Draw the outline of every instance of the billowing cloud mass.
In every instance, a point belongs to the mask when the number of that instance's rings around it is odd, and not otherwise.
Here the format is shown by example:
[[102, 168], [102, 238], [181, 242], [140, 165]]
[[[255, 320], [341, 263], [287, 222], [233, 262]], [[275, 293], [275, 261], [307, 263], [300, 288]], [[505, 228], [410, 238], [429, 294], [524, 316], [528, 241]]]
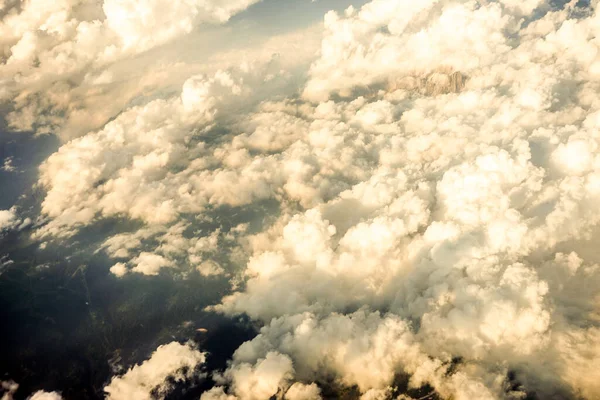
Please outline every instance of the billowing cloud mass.
[[83, 2], [76, 0], [24, 0], [1, 2], [0, 8], [0, 102], [9, 101], [13, 109], [6, 119], [12, 128], [20, 130], [34, 130], [38, 133], [57, 132], [63, 137], [74, 137], [104, 123], [144, 89], [154, 85], [153, 78], [140, 82], [139, 75], [132, 84], [123, 68], [114, 70], [108, 68], [119, 61], [125, 60], [190, 33], [197, 25], [225, 23], [231, 17], [259, 0], [229, 0], [225, 2], [217, 0], [98, 0]]
[[104, 389], [107, 394], [107, 399], [115, 400], [136, 399], [147, 399], [164, 398], [171, 388], [171, 383], [166, 379], [170, 377], [176, 381], [182, 381], [194, 374], [194, 368], [205, 362], [205, 354], [199, 351], [189, 344], [181, 344], [176, 341], [165, 345], [159, 346], [149, 359], [129, 369], [124, 375], [113, 377], [110, 383]]
[[[236, 291], [210, 309], [229, 316], [246, 315], [262, 327], [258, 335], [238, 348], [225, 371], [214, 372], [215, 387], [202, 395], [202, 400], [301, 399], [320, 399], [324, 388], [355, 389], [365, 399], [409, 398], [429, 388], [444, 399], [522, 399], [534, 394], [540, 398], [599, 398], [600, 348], [600, 258], [597, 253], [600, 194], [600, 57], [600, 9], [579, 2], [374, 0], [363, 7], [325, 15], [322, 46], [298, 91], [280, 83], [290, 78], [284, 70], [271, 74], [269, 65], [245, 65], [187, 79], [179, 94], [128, 108], [103, 127], [63, 144], [40, 168], [39, 185], [47, 191], [40, 210], [45, 221], [34, 233], [35, 238], [65, 240], [100, 220], [131, 220], [136, 229], [108, 236], [98, 248], [114, 260], [111, 272], [120, 277], [132, 273], [155, 275], [167, 270], [183, 274], [195, 269], [204, 275], [228, 274]], [[193, 2], [168, 2], [166, 18], [185, 14], [181, 24], [143, 36], [150, 23], [130, 19], [117, 31], [118, 18], [127, 18], [127, 1], [117, 13], [107, 1], [105, 21], [83, 26], [112, 32], [118, 45], [107, 53], [92, 52], [100, 61], [170, 39], [203, 17], [222, 20], [247, 3], [225, 10]], [[202, 362], [202, 354], [185, 346], [174, 343], [159, 349], [150, 360], [113, 380], [106, 390], [111, 398], [142, 398], [179, 368]], [[5, 67], [38, 53], [40, 69], [46, 62], [33, 35], [14, 47]], [[24, 7], [13, 26], [47, 26], [55, 11], [28, 16]], [[80, 57], [74, 25], [67, 36], [74, 56]], [[406, 377], [408, 392], [399, 394], [399, 382]], [[35, 79], [35, 69], [25, 74], [23, 79]]]

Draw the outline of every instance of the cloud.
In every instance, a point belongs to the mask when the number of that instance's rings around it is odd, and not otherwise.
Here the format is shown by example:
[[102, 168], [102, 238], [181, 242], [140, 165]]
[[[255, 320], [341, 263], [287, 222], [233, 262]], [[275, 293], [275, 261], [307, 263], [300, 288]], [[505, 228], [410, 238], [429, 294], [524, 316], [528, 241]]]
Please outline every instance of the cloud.
[[[115, 76], [111, 66], [189, 34], [196, 26], [204, 24], [223, 24], [233, 16], [254, 4], [258, 0], [234, 0], [224, 4], [219, 1], [107, 0], [82, 3], [71, 0], [62, 0], [48, 4], [39, 0], [28, 0], [20, 3], [7, 3], [0, 19], [0, 40], [3, 50], [0, 54], [0, 101], [9, 101], [14, 109], [5, 117], [12, 129], [47, 133], [59, 131], [60, 137], [71, 138], [102, 125], [132, 99], [144, 92], [144, 88], [155, 84], [150, 82], [140, 84], [139, 75], [134, 76], [135, 82], [128, 81], [129, 77], [121, 71], [120, 76]], [[115, 82], [122, 82], [115, 88]]]
[[285, 394], [285, 400], [321, 400], [321, 392], [317, 385], [313, 383], [308, 385], [297, 382], [295, 382], [287, 391]]
[[17, 206], [14, 206], [7, 210], [0, 210], [0, 234], [4, 231], [13, 230], [21, 230], [31, 225], [32, 221], [29, 217], [23, 218], [19, 218]]
[[599, 337], [600, 331], [596, 328], [590, 328], [579, 331], [571, 332], [559, 339], [559, 350], [562, 354], [563, 368], [563, 379], [574, 388], [576, 393], [585, 398], [593, 398], [599, 393], [600, 389], [597, 371], [588, 370], [589, 360], [597, 360], [600, 355]]
[[[272, 348], [278, 348], [294, 359], [294, 370], [290, 371], [289, 367], [280, 365], [276, 374], [271, 371], [260, 379], [268, 382], [270, 376], [276, 375], [281, 386], [281, 376], [288, 375], [301, 382], [328, 376], [339, 380], [342, 385], [357, 386], [365, 394], [364, 398], [375, 398], [389, 392], [387, 388], [392, 382], [396, 374], [404, 371], [412, 375], [409, 385], [417, 388], [429, 381], [444, 395], [467, 399], [475, 393], [481, 398], [492, 398], [502, 390], [501, 382], [497, 382], [493, 392], [475, 377], [458, 373], [447, 379], [449, 363], [429, 357], [419, 349], [419, 344], [415, 341], [408, 325], [397, 316], [370, 312], [366, 310], [361, 310], [349, 315], [332, 314], [321, 321], [311, 313], [277, 318], [263, 328], [256, 338], [243, 344], [234, 354], [232, 366], [225, 372], [224, 377], [229, 379], [238, 398], [250, 398], [248, 393], [234, 388], [250, 386], [256, 382], [256, 376], [239, 371], [247, 371], [254, 362], [261, 366], [265, 357], [273, 356]], [[316, 384], [305, 385], [297, 382], [286, 390], [291, 399], [302, 391], [317, 397]], [[276, 393], [274, 384], [270, 394]]]
[[13, 157], [11, 156], [7, 157], [6, 157], [2, 166], [0, 169], [6, 172], [12, 172], [16, 171], [16, 167], [13, 164]]
[[11, 229], [17, 226], [20, 222], [16, 214], [16, 208], [12, 208], [8, 210], [0, 210], [0, 231], [7, 230]]
[[15, 382], [11, 380], [6, 380], [8, 381], [0, 381], [0, 387], [2, 390], [2, 400], [12, 400], [13, 398], [14, 393], [18, 390], [19, 385]]
[[[282, 333], [273, 321], [292, 322], [298, 313], [312, 313], [316, 325], [330, 323], [332, 313], [355, 309], [365, 304], [416, 324], [405, 328], [420, 353], [438, 366], [428, 371], [404, 370], [411, 375], [424, 377], [442, 396], [492, 398], [521, 395], [509, 391], [502, 363], [531, 385], [524, 390], [543, 392], [543, 384], [532, 382], [543, 377], [554, 385], [593, 398], [596, 389], [589, 383], [569, 383], [562, 371], [563, 356], [553, 353], [556, 365], [549, 374], [530, 361], [558, 345], [561, 335], [582, 337], [577, 325], [569, 322], [575, 310], [565, 308], [558, 286], [570, 278], [546, 275], [538, 261], [555, 258], [557, 246], [569, 248], [574, 241], [589, 247], [598, 217], [591, 204], [597, 200], [594, 134], [589, 132], [593, 111], [577, 116], [582, 106], [576, 96], [566, 97], [559, 87], [569, 79], [579, 80], [582, 88], [596, 83], [586, 72], [592, 60], [573, 53], [560, 66], [547, 66], [547, 51], [561, 51], [565, 46], [588, 47], [585, 31], [596, 14], [578, 20], [569, 18], [570, 8], [549, 13], [520, 32], [520, 43], [509, 43], [506, 31], [514, 28], [514, 19], [532, 11], [537, 4], [499, 4], [475, 5], [439, 3], [417, 17], [412, 6], [410, 22], [397, 21], [389, 7], [405, 7], [403, 2], [374, 2], [357, 13], [348, 10], [346, 18], [328, 15], [321, 59], [314, 63], [304, 97], [319, 104], [315, 109], [342, 124], [348, 109], [355, 113], [353, 129], [372, 134], [368, 142], [377, 156], [354, 157], [351, 163], [367, 165], [368, 179], [339, 180], [347, 185], [329, 200], [322, 198], [304, 203], [310, 209], [282, 216], [279, 224], [251, 239], [254, 250], [245, 273], [248, 279], [245, 289], [225, 298], [217, 309], [229, 314], [245, 313], [267, 325], [258, 338], [239, 348], [240, 353], [250, 347], [290, 354], [299, 380], [323, 380], [329, 364], [344, 385], [358, 385], [363, 394], [385, 390], [400, 367], [384, 363], [391, 351], [382, 351], [367, 358], [388, 367], [361, 366], [361, 373], [377, 371], [376, 376], [362, 383], [350, 369], [350, 362], [311, 364], [303, 358], [313, 342], [294, 347], [299, 324]], [[428, 75], [443, 67], [467, 77], [466, 83], [447, 89], [433, 90], [403, 83], [406, 79]], [[461, 36], [463, 31], [450, 32], [450, 15], [465, 19], [466, 32], [479, 32], [473, 36], [491, 38], [477, 44]], [[311, 331], [310, 339], [336, 349], [344, 343], [342, 331], [337, 325], [330, 343]], [[448, 375], [439, 372], [450, 356], [462, 359], [456, 373]], [[410, 40], [424, 40], [430, 49], [443, 44], [443, 48], [418, 56]], [[543, 23], [556, 24], [557, 34], [535, 32]], [[544, 84], [528, 82], [534, 70], [544, 75]], [[593, 293], [580, 296], [598, 298], [598, 287], [591, 283]], [[548, 128], [549, 118], [564, 128]], [[596, 314], [578, 314], [582, 322]], [[507, 84], [507, 92], [498, 91], [496, 85]], [[405, 363], [411, 358], [403, 353], [397, 357]], [[274, 342], [268, 342], [269, 330], [274, 329]], [[345, 140], [345, 151], [352, 149], [353, 143]], [[597, 311], [597, 303], [584, 308]], [[307, 137], [324, 137], [311, 131]], [[580, 127], [569, 131], [570, 123]], [[366, 325], [381, 326], [383, 321]]]
[[[106, 216], [124, 213], [152, 224], [164, 224], [175, 220], [179, 212], [201, 210], [214, 196], [226, 203], [234, 203], [240, 201], [228, 196], [226, 189], [217, 180], [198, 203], [192, 201], [179, 205], [179, 211], [170, 198], [170, 188], [160, 181], [170, 180], [183, 197], [191, 199], [189, 192], [193, 187], [186, 187], [184, 180], [191, 171], [185, 170], [173, 176], [166, 174], [167, 168], [182, 166], [196, 158], [201, 162], [196, 168], [201, 172], [205, 164], [201, 158], [207, 154], [202, 142], [198, 143], [197, 138], [213, 126], [216, 111], [215, 106], [229, 91], [229, 96], [237, 90], [234, 83], [223, 79], [228, 75], [223, 73], [210, 79], [201, 77], [190, 78], [184, 85], [181, 96], [167, 100], [158, 99], [142, 106], [129, 109], [99, 131], [68, 143], [46, 161], [41, 167], [40, 183], [50, 189], [42, 205], [44, 213], [51, 217], [54, 221], [44, 229], [50, 233], [61, 235], [69, 234], [65, 227], [87, 224], [99, 214]], [[74, 199], [69, 200], [62, 195], [66, 191], [72, 193]], [[215, 174], [214, 180], [222, 176], [225, 180], [229, 175]]]
[[[19, 384], [13, 381], [1, 381], [0, 386], [2, 390], [2, 400], [13, 400], [15, 394], [19, 388]], [[48, 392], [40, 390], [27, 397], [28, 400], [63, 400], [62, 396], [57, 391]]]
[[[163, 269], [226, 275], [235, 291], [210, 309], [232, 317], [245, 314], [262, 327], [258, 336], [240, 346], [225, 370], [213, 372], [218, 386], [203, 394], [202, 399], [318, 398], [323, 387], [355, 388], [364, 399], [385, 398], [399, 388], [398, 377], [407, 377], [407, 396], [431, 388], [443, 399], [520, 399], [534, 392], [543, 398], [559, 392], [567, 398], [598, 397], [597, 375], [583, 369], [597, 360], [600, 286], [600, 259], [594, 249], [598, 234], [600, 187], [598, 148], [599, 113], [597, 43], [599, 11], [573, 3], [552, 6], [538, 1], [486, 2], [375, 0], [358, 10], [327, 14], [320, 55], [310, 68], [301, 95], [289, 90], [288, 75], [273, 63], [239, 67], [187, 79], [179, 94], [130, 107], [105, 126], [62, 145], [41, 167], [39, 184], [47, 191], [40, 211], [47, 221], [35, 231], [36, 238], [65, 240], [101, 220], [122, 219], [138, 222], [140, 228], [106, 237], [99, 248], [116, 261], [110, 272], [156, 275]], [[137, 379], [133, 373], [113, 380], [109, 388]], [[162, 372], [148, 382], [159, 385], [167, 372]]]
[[38, 391], [28, 398], [30, 400], [62, 400], [62, 396], [57, 392], [52, 392]]
[[401, 79], [409, 79], [412, 71], [432, 71], [444, 67], [468, 75], [474, 70], [483, 68], [501, 59], [509, 49], [504, 35], [498, 33], [505, 29], [511, 29], [509, 15], [503, 14], [501, 4], [494, 3], [481, 7], [476, 2], [456, 3], [425, 1], [414, 4], [403, 1], [372, 1], [359, 10], [348, 9], [344, 18], [331, 11], [325, 17], [326, 33], [322, 43], [321, 56], [311, 67], [311, 77], [304, 92], [305, 98], [317, 101], [326, 100], [334, 93], [344, 96], [350, 96], [353, 89]]
[[[238, 398], [252, 400], [268, 398], [275, 395], [284, 389], [291, 378], [294, 370], [291, 359], [287, 356], [274, 352], [268, 352], [265, 357], [257, 360], [254, 364], [246, 363], [241, 363], [227, 370], [224, 377], [222, 379], [231, 382], [232, 390]], [[202, 400], [211, 400], [213, 394], [208, 394], [201, 397]], [[220, 393], [219, 389], [215, 389], [215, 393]]]
[[189, 33], [195, 25], [201, 22], [226, 22], [233, 15], [247, 8], [258, 0], [236, 0], [225, 3], [214, 1], [185, 1], [165, 2], [161, 0], [131, 0], [125, 1], [105, 0], [102, 6], [106, 19], [104, 23], [108, 29], [116, 34], [124, 51], [142, 51], [167, 41], [182, 34]]
[[172, 342], [168, 344], [159, 346], [149, 359], [131, 368], [123, 375], [113, 377], [110, 383], [103, 389], [107, 394], [107, 399], [117, 400], [122, 399], [151, 399], [157, 397], [164, 398], [170, 389], [170, 384], [165, 380], [170, 377], [177, 381], [182, 381], [194, 375], [194, 368], [204, 363], [206, 354], [197, 350], [189, 344], [181, 344], [177, 342]]
[[[253, 79], [252, 75], [246, 74], [239, 78], [221, 70], [212, 77], [197, 76], [187, 80], [180, 95], [168, 100], [157, 100], [125, 112], [98, 132], [71, 141], [50, 157], [41, 167], [40, 184], [49, 190], [42, 204], [43, 213], [51, 218], [36, 234], [37, 237], [67, 237], [74, 234], [80, 227], [91, 224], [102, 218], [125, 217], [142, 221], [147, 226], [133, 234], [119, 234], [107, 239], [102, 247], [114, 258], [126, 258], [134, 272], [156, 275], [161, 268], [174, 266], [174, 260], [183, 258], [187, 263], [193, 264], [202, 275], [214, 275], [224, 273], [217, 256], [221, 247], [235, 245], [235, 237], [246, 229], [244, 222], [231, 226], [228, 231], [214, 230], [201, 237], [190, 237], [186, 231], [194, 222], [185, 220], [191, 215], [221, 206], [240, 207], [275, 196], [274, 187], [281, 179], [269, 176], [268, 168], [275, 161], [267, 159], [249, 163], [242, 147], [240, 152], [210, 148], [205, 142], [210, 136], [217, 120], [225, 117], [220, 107], [236, 107], [237, 98], [247, 99], [248, 95], [241, 84], [242, 78]], [[154, 239], [160, 243], [151, 253], [139, 251], [143, 241]], [[179, 169], [179, 174], [164, 173], [171, 168]], [[67, 190], [74, 197], [70, 200], [62, 195]], [[132, 251], [137, 251], [137, 257], [131, 257]], [[230, 169], [229, 165], [237, 165], [238, 169]]]

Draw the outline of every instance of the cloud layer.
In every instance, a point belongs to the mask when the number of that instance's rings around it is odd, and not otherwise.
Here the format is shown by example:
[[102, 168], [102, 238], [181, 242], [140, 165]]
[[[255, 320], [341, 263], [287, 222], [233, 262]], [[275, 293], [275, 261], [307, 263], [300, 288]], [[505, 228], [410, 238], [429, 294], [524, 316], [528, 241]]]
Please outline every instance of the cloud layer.
[[[194, 269], [205, 275], [229, 274], [236, 291], [211, 310], [233, 316], [245, 314], [262, 326], [259, 335], [237, 349], [227, 369], [214, 374], [217, 385], [201, 399], [320, 399], [323, 387], [356, 388], [364, 400], [398, 397], [398, 377], [408, 377], [409, 395], [430, 386], [444, 399], [521, 399], [534, 393], [541, 398], [595, 398], [600, 396], [600, 372], [592, 367], [600, 358], [600, 258], [595, 250], [600, 216], [599, 101], [600, 61], [598, 57], [600, 14], [595, 6], [581, 7], [575, 1], [560, 5], [541, 1], [436, 1], [374, 0], [360, 9], [325, 15], [322, 47], [299, 94], [283, 90], [292, 75], [267, 65], [247, 65], [187, 79], [179, 94], [129, 108], [103, 127], [65, 144], [40, 167], [39, 185], [47, 191], [40, 210], [46, 220], [33, 235], [41, 240], [67, 239], [84, 227], [109, 218], [136, 221], [140, 229], [107, 237], [99, 247], [116, 261], [111, 270], [117, 277], [132, 273], [155, 275], [165, 269], [185, 273]], [[248, 4], [244, 2], [225, 9], [192, 2], [169, 2], [169, 13], [157, 15], [154, 2], [147, 2], [149, 19], [185, 15], [181, 24], [143, 36], [150, 22], [128, 18], [127, 1], [103, 6], [107, 19], [97, 27], [114, 31], [119, 53], [148, 48], [184, 32], [201, 17], [222, 20]], [[167, 374], [203, 361], [202, 353], [176, 343], [160, 348], [150, 360], [111, 382], [106, 391], [116, 400], [137, 389], [145, 394]], [[145, 372], [164, 352], [166, 369], [155, 375]], [[26, 40], [8, 58], [27, 56]], [[114, 28], [121, 17], [128, 20], [118, 32]]]
[[[7, 121], [13, 129], [45, 133], [54, 132], [65, 138], [75, 137], [100, 126], [116, 114], [133, 98], [143, 93], [145, 88], [156, 86], [155, 78], [140, 79], [138, 74], [131, 83], [127, 68], [110, 69], [116, 62], [128, 60], [135, 56], [189, 34], [196, 27], [203, 24], [221, 24], [258, 1], [254, 0], [215, 1], [109, 0], [83, 2], [76, 0], [62, 0], [51, 2], [41, 0], [9, 1], [0, 3], [0, 102], [10, 101], [12, 112], [8, 114]], [[139, 63], [134, 69], [143, 69]]]

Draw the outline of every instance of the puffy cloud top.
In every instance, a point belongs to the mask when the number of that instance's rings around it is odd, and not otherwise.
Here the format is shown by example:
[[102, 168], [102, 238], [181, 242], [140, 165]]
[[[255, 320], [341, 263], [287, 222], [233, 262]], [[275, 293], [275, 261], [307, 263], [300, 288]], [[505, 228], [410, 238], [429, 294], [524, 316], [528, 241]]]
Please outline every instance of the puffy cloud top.
[[49, 392], [39, 391], [35, 393], [30, 397], [29, 396], [29, 400], [61, 400], [63, 399], [61, 395], [59, 393], [55, 392]]
[[7, 210], [0, 210], [0, 231], [11, 229], [16, 226], [19, 222], [14, 208]]
[[172, 377], [176, 380], [181, 381], [192, 375], [195, 367], [205, 362], [205, 354], [186, 344], [183, 345], [175, 341], [165, 345], [159, 346], [149, 359], [129, 369], [124, 375], [113, 377], [110, 383], [104, 389], [107, 394], [107, 399], [115, 400], [126, 399], [149, 399], [156, 398], [151, 394], [154, 392], [163, 397], [169, 390], [169, 384], [165, 378]]

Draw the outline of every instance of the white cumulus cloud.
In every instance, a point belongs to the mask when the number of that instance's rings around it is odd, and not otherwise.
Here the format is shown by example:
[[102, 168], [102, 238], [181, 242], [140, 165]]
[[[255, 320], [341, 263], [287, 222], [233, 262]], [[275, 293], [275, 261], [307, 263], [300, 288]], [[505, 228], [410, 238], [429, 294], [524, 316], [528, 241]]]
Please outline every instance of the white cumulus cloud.
[[205, 362], [205, 354], [197, 350], [188, 344], [181, 344], [177, 342], [172, 342], [168, 344], [159, 346], [149, 359], [131, 368], [123, 375], [113, 377], [110, 382], [104, 389], [107, 394], [107, 399], [117, 400], [124, 399], [154, 399], [152, 392], [163, 398], [167, 394], [170, 388], [166, 378], [171, 377], [177, 381], [181, 381], [193, 375], [195, 366]]

